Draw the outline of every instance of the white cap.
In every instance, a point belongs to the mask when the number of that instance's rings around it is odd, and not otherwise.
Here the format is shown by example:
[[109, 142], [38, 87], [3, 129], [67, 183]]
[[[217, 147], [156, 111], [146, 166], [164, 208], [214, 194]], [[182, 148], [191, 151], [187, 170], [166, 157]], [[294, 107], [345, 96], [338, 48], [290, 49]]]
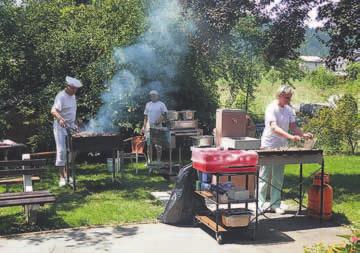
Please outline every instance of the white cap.
[[159, 93], [155, 90], [151, 90], [149, 93], [149, 95], [159, 95]]
[[69, 76], [66, 76], [66, 80], [65, 78], [67, 84], [73, 87], [79, 88], [83, 86], [80, 80], [77, 79]]

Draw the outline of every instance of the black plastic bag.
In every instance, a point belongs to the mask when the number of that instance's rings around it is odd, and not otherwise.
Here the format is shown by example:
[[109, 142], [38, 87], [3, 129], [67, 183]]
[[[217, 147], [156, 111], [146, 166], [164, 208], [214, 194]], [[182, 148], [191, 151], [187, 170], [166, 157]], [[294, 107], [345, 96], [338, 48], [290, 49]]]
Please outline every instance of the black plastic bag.
[[198, 177], [195, 169], [192, 168], [192, 164], [188, 164], [181, 169], [176, 179], [175, 189], [172, 192], [169, 200], [164, 211], [159, 218], [160, 222], [167, 224], [185, 225], [192, 224], [195, 213], [200, 212], [207, 209], [204, 199], [200, 196], [195, 193], [194, 190], [195, 183]]

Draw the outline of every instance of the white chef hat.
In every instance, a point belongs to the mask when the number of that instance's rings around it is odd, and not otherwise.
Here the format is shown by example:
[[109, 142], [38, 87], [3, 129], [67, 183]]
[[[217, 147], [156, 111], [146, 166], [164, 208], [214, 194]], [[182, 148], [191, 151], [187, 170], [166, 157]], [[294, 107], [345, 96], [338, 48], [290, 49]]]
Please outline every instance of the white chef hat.
[[77, 79], [69, 76], [65, 76], [67, 77], [65, 79], [67, 84], [73, 87], [79, 88], [83, 86], [80, 80]]
[[149, 93], [149, 95], [159, 95], [158, 91], [155, 90], [151, 90]]

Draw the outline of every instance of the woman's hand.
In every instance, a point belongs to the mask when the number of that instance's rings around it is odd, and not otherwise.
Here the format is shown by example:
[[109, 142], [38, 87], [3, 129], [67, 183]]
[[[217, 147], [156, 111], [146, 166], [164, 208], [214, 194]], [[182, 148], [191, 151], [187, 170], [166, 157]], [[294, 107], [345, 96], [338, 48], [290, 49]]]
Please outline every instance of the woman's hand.
[[293, 135], [290, 137], [290, 141], [291, 140], [295, 142], [299, 142], [301, 139], [302, 138], [298, 135]]

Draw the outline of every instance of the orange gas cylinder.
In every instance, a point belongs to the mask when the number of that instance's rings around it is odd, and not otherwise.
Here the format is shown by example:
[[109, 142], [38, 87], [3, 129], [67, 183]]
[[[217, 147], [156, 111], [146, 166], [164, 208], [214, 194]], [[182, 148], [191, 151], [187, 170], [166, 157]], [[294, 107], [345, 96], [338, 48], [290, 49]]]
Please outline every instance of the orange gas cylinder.
[[[314, 177], [313, 182], [313, 184], [308, 191], [308, 208], [307, 206], [308, 214], [309, 216], [318, 218], [320, 217], [321, 187], [321, 173], [317, 173]], [[329, 184], [329, 175], [324, 173], [323, 199], [323, 219], [326, 220], [330, 219], [332, 215], [332, 210], [333, 190], [332, 188]]]

